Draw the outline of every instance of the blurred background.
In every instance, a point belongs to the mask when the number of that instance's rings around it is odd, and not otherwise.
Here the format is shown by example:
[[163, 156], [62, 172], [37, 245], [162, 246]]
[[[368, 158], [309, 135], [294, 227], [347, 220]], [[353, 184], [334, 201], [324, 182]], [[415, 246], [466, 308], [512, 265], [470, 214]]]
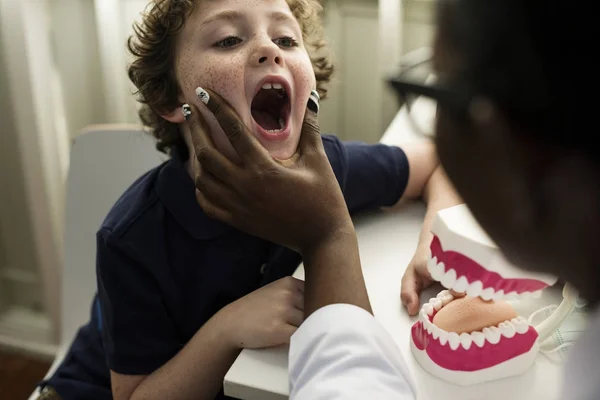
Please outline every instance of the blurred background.
[[[133, 88], [126, 75], [128, 59], [125, 42], [148, 0], [0, 0], [0, 387], [9, 380], [9, 361], [20, 355], [30, 360], [52, 361], [60, 338], [60, 305], [66, 185], [71, 140], [90, 124], [138, 123]], [[320, 123], [324, 132], [337, 134], [341, 139], [377, 142], [398, 112], [396, 96], [386, 85], [385, 78], [397, 70], [404, 55], [425, 53], [433, 35], [432, 24], [434, 0], [324, 0], [326, 31], [336, 57], [337, 72], [330, 98], [321, 106]], [[88, 308], [89, 303], [72, 306]]]

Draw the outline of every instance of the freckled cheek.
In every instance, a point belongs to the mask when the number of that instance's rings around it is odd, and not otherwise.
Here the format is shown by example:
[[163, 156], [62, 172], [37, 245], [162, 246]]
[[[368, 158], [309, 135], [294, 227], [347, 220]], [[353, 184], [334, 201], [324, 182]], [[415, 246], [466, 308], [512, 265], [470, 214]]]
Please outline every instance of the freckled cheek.
[[296, 89], [295, 97], [296, 107], [295, 105], [296, 118], [301, 121], [304, 119], [304, 115], [311, 89], [312, 91], [316, 86], [316, 81], [310, 61], [304, 61], [290, 66], [290, 69], [294, 78], [295, 84], [295, 91]]
[[245, 104], [244, 91], [239, 89], [244, 87], [244, 78], [243, 71], [236, 59], [225, 60], [217, 57], [211, 57], [204, 55], [201, 61], [196, 58], [192, 60], [185, 60], [180, 63], [180, 84], [184, 92], [185, 98], [195, 103], [207, 123], [216, 146], [221, 151], [231, 158], [236, 159], [236, 154], [216, 119], [197, 98], [195, 91], [199, 86], [216, 92], [238, 111], [241, 109], [240, 105]]
[[202, 56], [202, 60], [198, 60], [199, 56], [196, 55], [192, 58], [185, 59], [180, 62], [179, 74], [180, 83], [186, 99], [192, 99], [197, 100], [195, 93], [197, 87], [201, 87], [210, 89], [216, 92], [230, 103], [235, 103], [241, 92], [239, 89], [244, 86], [244, 80], [243, 69], [237, 65], [236, 59], [226, 60], [219, 57]]

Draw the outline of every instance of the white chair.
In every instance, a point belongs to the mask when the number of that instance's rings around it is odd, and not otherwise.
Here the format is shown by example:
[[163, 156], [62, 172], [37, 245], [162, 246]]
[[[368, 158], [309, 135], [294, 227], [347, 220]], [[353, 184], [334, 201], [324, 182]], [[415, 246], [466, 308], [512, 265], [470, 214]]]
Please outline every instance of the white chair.
[[[78, 329], [89, 320], [92, 299], [97, 290], [95, 269], [96, 249], [96, 233], [110, 209], [120, 196], [138, 177], [168, 158], [156, 150], [154, 139], [139, 126], [117, 125], [102, 125], [88, 127], [73, 141], [70, 156], [66, 202], [65, 257], [61, 280], [61, 333], [58, 353], [46, 376], [50, 376], [60, 364]], [[36, 388], [29, 400], [35, 399], [39, 392]]]

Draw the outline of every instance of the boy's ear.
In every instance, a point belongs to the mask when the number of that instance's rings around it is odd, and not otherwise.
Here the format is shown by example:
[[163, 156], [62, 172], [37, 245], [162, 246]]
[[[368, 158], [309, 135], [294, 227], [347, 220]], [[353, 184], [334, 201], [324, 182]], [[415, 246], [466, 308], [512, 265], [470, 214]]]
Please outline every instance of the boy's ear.
[[178, 107], [169, 112], [164, 114], [160, 114], [162, 118], [170, 122], [177, 124], [184, 123], [185, 119], [183, 115], [181, 107]]

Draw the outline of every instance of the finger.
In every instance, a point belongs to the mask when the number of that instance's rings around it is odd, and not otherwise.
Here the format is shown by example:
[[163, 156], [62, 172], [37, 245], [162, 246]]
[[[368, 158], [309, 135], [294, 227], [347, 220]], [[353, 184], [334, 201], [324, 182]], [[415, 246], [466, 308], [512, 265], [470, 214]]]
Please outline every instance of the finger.
[[299, 328], [290, 324], [287, 324], [280, 328], [280, 343], [283, 344], [289, 344], [292, 336], [296, 331]]
[[421, 277], [416, 272], [414, 266], [409, 266], [406, 271], [402, 279], [401, 288], [401, 299], [410, 316], [417, 314], [420, 302], [419, 297], [423, 285]]
[[294, 285], [299, 292], [303, 294], [304, 293], [304, 289], [305, 283], [303, 280], [292, 277], [293, 279]]
[[221, 180], [228, 182], [235, 173], [233, 172], [238, 166], [221, 153], [216, 147], [211, 137], [209, 128], [197, 109], [193, 104], [183, 104], [182, 111], [187, 122], [188, 123], [196, 157], [202, 168], [207, 170]]
[[301, 311], [304, 311], [304, 296], [303, 292], [297, 291], [293, 293], [292, 302], [293, 307]]
[[292, 309], [291, 309], [287, 317], [287, 322], [291, 325], [295, 327], [299, 327], [302, 323], [304, 320], [304, 312], [301, 310], [294, 308]]
[[202, 171], [209, 173], [224, 184], [232, 185], [235, 187], [234, 182], [242, 171], [238, 171], [241, 167], [232, 162], [215, 148], [207, 147], [203, 147], [195, 149], [196, 157], [200, 165]]
[[221, 206], [212, 201], [206, 194], [199, 190], [196, 190], [195, 193], [197, 201], [205, 214], [210, 217], [214, 219], [219, 220], [229, 225], [233, 225], [233, 217], [230, 211], [226, 210]]
[[211, 203], [227, 211], [232, 211], [238, 209], [241, 205], [245, 204], [238, 194], [234, 190], [227, 186], [227, 183], [220, 181], [208, 171], [202, 171], [195, 179], [195, 185], [197, 190], [204, 194]]
[[322, 139], [320, 133], [320, 128], [318, 122], [318, 117], [319, 103], [320, 99], [318, 94], [316, 91], [312, 91], [309, 99], [305, 113], [299, 146], [299, 150], [313, 150], [322, 145]]
[[192, 141], [195, 148], [208, 147], [214, 148], [215, 146], [211, 136], [210, 135], [210, 130], [205, 121], [202, 117], [199, 111], [193, 103], [187, 103], [182, 106], [182, 112], [189, 127], [190, 128]]
[[197, 87], [196, 92], [197, 96], [207, 107], [215, 117], [242, 161], [253, 163], [270, 160], [271, 159], [268, 153], [248, 129], [233, 108], [219, 95], [213, 91]]

